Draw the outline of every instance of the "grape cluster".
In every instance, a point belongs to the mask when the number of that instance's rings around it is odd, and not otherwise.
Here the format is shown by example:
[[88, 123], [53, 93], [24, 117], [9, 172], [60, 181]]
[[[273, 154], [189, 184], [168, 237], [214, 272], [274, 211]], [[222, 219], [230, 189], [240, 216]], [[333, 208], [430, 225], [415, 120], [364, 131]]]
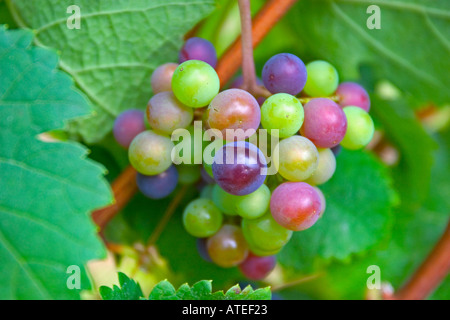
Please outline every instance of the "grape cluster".
[[[179, 64], [167, 63], [157, 68], [151, 78], [151, 86], [154, 93], [147, 106], [146, 115], [150, 129], [146, 128], [143, 111], [135, 110], [126, 111], [119, 115], [114, 125], [114, 135], [119, 144], [128, 148], [130, 164], [138, 171], [137, 184], [142, 193], [152, 199], [164, 198], [173, 192], [178, 184], [195, 184], [200, 187], [200, 197], [189, 203], [183, 213], [183, 223], [187, 232], [198, 239], [197, 247], [200, 255], [206, 260], [224, 268], [237, 266], [247, 278], [255, 280], [265, 278], [276, 265], [275, 256], [291, 238], [293, 232], [310, 228], [323, 216], [326, 204], [324, 195], [318, 187], [332, 177], [336, 168], [336, 157], [341, 147], [354, 150], [362, 148], [370, 142], [374, 132], [374, 124], [369, 114], [370, 100], [364, 88], [353, 82], [339, 83], [338, 72], [329, 62], [319, 60], [305, 64], [296, 55], [285, 53], [278, 54], [267, 60], [257, 84], [271, 93], [261, 98], [239, 88], [244, 83], [241, 77], [235, 79], [229, 89], [220, 92], [220, 81], [215, 69], [217, 55], [211, 43], [201, 38], [190, 38], [179, 53]], [[271, 156], [249, 140], [253, 135], [259, 136], [259, 129], [266, 129], [270, 137], [277, 137], [277, 144], [271, 146]], [[202, 120], [202, 130], [213, 129], [221, 135], [198, 144], [194, 140], [194, 120]], [[177, 129], [185, 129], [191, 134], [181, 142], [172, 142]], [[174, 157], [173, 150], [180, 143], [188, 143], [190, 147]], [[268, 174], [268, 166], [271, 159], [276, 169], [276, 175]], [[213, 161], [205, 161], [208, 149]]]

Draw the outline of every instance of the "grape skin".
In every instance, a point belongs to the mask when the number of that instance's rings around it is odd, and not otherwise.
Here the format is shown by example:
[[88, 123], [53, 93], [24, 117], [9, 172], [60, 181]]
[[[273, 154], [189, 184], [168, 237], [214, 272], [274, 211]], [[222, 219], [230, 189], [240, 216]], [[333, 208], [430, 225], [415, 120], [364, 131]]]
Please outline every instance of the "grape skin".
[[338, 86], [339, 82], [339, 76], [334, 66], [327, 62], [322, 60], [318, 60], [308, 63], [306, 66], [308, 77], [304, 88], [304, 92], [310, 96], [315, 97], [326, 97], [332, 95], [336, 90]]
[[125, 148], [128, 148], [134, 138], [140, 133], [146, 130], [144, 111], [136, 109], [131, 109], [123, 112], [116, 118], [114, 123], [113, 130], [113, 134], [116, 140], [119, 144]]
[[223, 218], [222, 214], [219, 210], [210, 199], [200, 198], [189, 203], [185, 209], [183, 213], [183, 224], [185, 228], [188, 233], [195, 237], [202, 238], [208, 237], [214, 235], [220, 228], [222, 224]]
[[326, 209], [326, 199], [323, 193], [318, 187], [314, 187], [314, 188], [317, 192], [319, 195], [321, 202], [321, 210], [319, 214], [319, 220], [322, 217]]
[[179, 62], [182, 63], [189, 60], [199, 60], [208, 63], [211, 67], [215, 68], [217, 63], [217, 54], [215, 49], [212, 43], [205, 39], [198, 37], [192, 37], [187, 40], [181, 49], [179, 55]]
[[191, 123], [193, 119], [193, 110], [179, 102], [171, 91], [165, 91], [167, 92], [162, 92], [155, 95], [151, 98], [147, 106], [147, 118], [149, 123], [153, 130], [155, 130], [170, 135], [175, 129], [188, 127]]
[[171, 85], [172, 77], [175, 71], [179, 64], [173, 63], [166, 63], [156, 68], [152, 74], [151, 79], [151, 86], [154, 95], [161, 92], [168, 91], [172, 90]]
[[347, 120], [344, 112], [334, 101], [324, 98], [317, 98], [309, 101], [304, 107], [305, 115], [305, 119], [301, 130], [301, 134], [309, 139], [319, 148], [330, 148], [339, 144], [343, 139], [347, 129]]
[[198, 238], [196, 242], [197, 246], [197, 249], [200, 256], [204, 261], [209, 262], [211, 263], [212, 261], [211, 257], [209, 255], [207, 249], [207, 238]]
[[308, 184], [303, 182], [286, 182], [277, 187], [272, 194], [270, 205], [270, 210], [274, 219], [282, 226], [287, 229], [294, 231], [299, 231], [307, 229], [314, 225], [318, 219], [322, 209], [320, 196], [314, 188]]
[[276, 264], [276, 260], [275, 256], [268, 256], [262, 257], [249, 253], [247, 259], [238, 266], [240, 270], [248, 279], [253, 280], [261, 280], [267, 277], [268, 274], [275, 268]]
[[239, 197], [240, 196], [233, 195], [226, 192], [222, 189], [219, 185], [215, 184], [212, 190], [212, 199], [215, 204], [224, 214], [231, 215], [237, 215], [236, 202]]
[[241, 263], [245, 260], [248, 254], [248, 247], [241, 230], [239, 227], [232, 225], [224, 225], [216, 234], [208, 239], [207, 244], [208, 253], [214, 263], [221, 267], [227, 268], [239, 265]]
[[312, 185], [320, 185], [326, 183], [333, 175], [336, 169], [336, 160], [333, 152], [329, 149], [319, 149], [319, 160], [317, 168], [312, 176], [305, 181], [306, 182]]
[[175, 189], [178, 183], [179, 177], [178, 173], [174, 166], [170, 166], [167, 170], [157, 175], [152, 176], [148, 176], [137, 173], [136, 180], [138, 188], [146, 197], [153, 199], [161, 199], [166, 197], [172, 193]]
[[374, 124], [372, 119], [368, 113], [362, 109], [358, 107], [354, 106], [348, 106], [343, 109], [348, 121], [348, 128], [344, 138], [341, 143], [342, 146], [347, 149], [356, 150], [365, 147], [371, 140], [374, 134]]
[[266, 213], [269, 208], [271, 193], [269, 188], [264, 184], [254, 192], [244, 196], [237, 196], [235, 205], [236, 209], [236, 213], [240, 216], [244, 218], [250, 219], [254, 219], [258, 218], [262, 216]]
[[367, 112], [369, 112], [370, 108], [370, 98], [366, 90], [360, 85], [356, 83], [352, 82], [344, 82], [339, 85], [337, 89], [336, 94], [339, 98], [339, 105], [343, 108], [349, 106], [356, 106], [361, 108]]

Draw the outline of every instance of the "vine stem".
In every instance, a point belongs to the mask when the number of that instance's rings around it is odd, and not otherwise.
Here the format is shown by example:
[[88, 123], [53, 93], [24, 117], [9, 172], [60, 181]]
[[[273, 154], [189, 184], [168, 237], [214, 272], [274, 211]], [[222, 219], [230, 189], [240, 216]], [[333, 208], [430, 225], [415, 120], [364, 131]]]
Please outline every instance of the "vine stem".
[[421, 300], [426, 298], [444, 279], [450, 273], [450, 220], [443, 235], [422, 264], [403, 287], [394, 294], [393, 299], [402, 300]]
[[[137, 191], [136, 178], [136, 171], [129, 165], [112, 184], [112, 188], [115, 200], [115, 203], [111, 205], [93, 212], [92, 215], [94, 221], [102, 231], [106, 225], [131, 199]], [[251, 42], [254, 47], [262, 41], [262, 40], [273, 27], [297, 0], [270, 0], [264, 6], [259, 13], [255, 17], [251, 35]], [[219, 60], [216, 70], [219, 76], [221, 82], [221, 86], [225, 85], [234, 75], [240, 66], [242, 59], [242, 55], [241, 38], [239, 37], [230, 47]]]

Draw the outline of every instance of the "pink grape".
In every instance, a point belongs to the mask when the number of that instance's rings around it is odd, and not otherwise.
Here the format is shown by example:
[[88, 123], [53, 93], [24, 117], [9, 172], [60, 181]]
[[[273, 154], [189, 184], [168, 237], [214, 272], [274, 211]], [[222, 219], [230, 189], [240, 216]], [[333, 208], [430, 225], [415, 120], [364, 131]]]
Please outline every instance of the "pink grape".
[[360, 85], [356, 83], [352, 82], [342, 82], [338, 87], [336, 93], [339, 98], [339, 105], [343, 108], [347, 106], [355, 106], [359, 107], [368, 112], [370, 109], [370, 98], [366, 90]]
[[240, 270], [248, 279], [253, 280], [262, 280], [275, 268], [276, 264], [276, 259], [274, 255], [270, 256], [266, 256], [262, 257], [249, 253], [247, 259], [238, 266]]
[[171, 82], [172, 78], [174, 72], [179, 65], [175, 63], [167, 63], [158, 67], [153, 73], [151, 77], [151, 85], [153, 93], [156, 94], [161, 92], [168, 91], [172, 90], [171, 86]]
[[117, 117], [114, 123], [113, 130], [113, 134], [117, 142], [122, 146], [128, 148], [134, 138], [140, 133], [146, 130], [145, 121], [145, 116], [144, 111], [136, 109], [131, 109], [123, 112]]

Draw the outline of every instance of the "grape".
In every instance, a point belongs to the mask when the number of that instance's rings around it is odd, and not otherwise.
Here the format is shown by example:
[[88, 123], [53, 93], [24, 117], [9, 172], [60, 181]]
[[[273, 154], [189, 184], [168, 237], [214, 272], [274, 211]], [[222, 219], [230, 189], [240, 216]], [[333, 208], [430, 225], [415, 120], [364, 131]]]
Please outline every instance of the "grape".
[[[201, 189], [200, 198], [204, 198], [212, 200], [213, 189], [214, 185], [210, 184], [209, 184], [205, 186]], [[223, 212], [220, 207], [216, 205], [219, 209], [220, 210]]]
[[201, 166], [190, 164], [181, 164], [176, 167], [178, 171], [179, 177], [179, 183], [184, 185], [188, 185], [192, 184], [196, 182], [201, 178], [200, 167]]
[[128, 148], [133, 139], [140, 133], [146, 130], [144, 112], [141, 110], [135, 109], [131, 109], [123, 112], [116, 118], [114, 123], [113, 130], [113, 134], [117, 142], [122, 146]]
[[276, 254], [290, 239], [293, 232], [279, 225], [273, 218], [269, 211], [263, 216], [256, 219], [242, 219], [242, 227], [243, 233], [251, 251], [257, 255], [266, 256]]
[[266, 99], [261, 108], [261, 122], [263, 126], [268, 132], [270, 134], [274, 134], [270, 131], [273, 129], [279, 129], [279, 137], [283, 138], [291, 136], [297, 133], [302, 125], [304, 120], [304, 113], [303, 106], [297, 98], [289, 94], [283, 93], [278, 93]]
[[[261, 111], [258, 103], [254, 97], [249, 93], [240, 89], [229, 89], [218, 94], [211, 102], [207, 110], [207, 120], [210, 128], [217, 129], [221, 131], [224, 138], [229, 141], [240, 140], [244, 140], [255, 133], [258, 128], [261, 120]], [[237, 130], [241, 128], [244, 132], [226, 132], [228, 129]], [[246, 134], [243, 133], [248, 130], [251, 130]]]
[[304, 137], [300, 136], [293, 136], [280, 141], [280, 142], [275, 150], [275, 157], [273, 157], [274, 163], [281, 176], [290, 181], [303, 181], [309, 178], [317, 169], [319, 162], [319, 154], [317, 149], [311, 141]]
[[224, 191], [220, 186], [216, 184], [213, 188], [212, 191], [212, 199], [215, 205], [224, 213], [228, 215], [237, 215], [236, 204], [236, 202], [239, 197], [239, 196], [232, 195]]
[[179, 176], [177, 171], [174, 166], [170, 166], [167, 170], [157, 175], [149, 176], [143, 175], [137, 172], [136, 180], [138, 188], [144, 195], [152, 199], [160, 199], [166, 197], [173, 192], [177, 185]]
[[224, 268], [236, 266], [244, 261], [248, 254], [248, 247], [241, 230], [239, 227], [232, 225], [224, 225], [216, 234], [207, 240], [207, 245], [208, 253], [214, 263]]
[[187, 40], [183, 46], [179, 54], [179, 62], [182, 63], [189, 60], [199, 60], [207, 63], [213, 68], [215, 68], [217, 63], [217, 54], [215, 49], [212, 43], [205, 39], [197, 37], [192, 37]]
[[207, 238], [198, 238], [196, 244], [197, 242], [197, 248], [198, 252], [202, 259], [206, 261], [207, 262], [212, 262], [211, 258], [208, 253], [207, 248]]
[[188, 233], [195, 237], [202, 238], [211, 236], [215, 234], [220, 228], [222, 224], [223, 219], [223, 215], [210, 199], [200, 198], [189, 203], [185, 209], [183, 213], [183, 224], [185, 228]]
[[342, 150], [342, 146], [339, 144], [337, 145], [336, 146], [331, 148], [331, 150], [335, 156], [335, 157], [339, 155]]
[[304, 92], [310, 96], [315, 97], [324, 97], [332, 95], [336, 90], [338, 86], [339, 82], [339, 77], [337, 72], [335, 68], [330, 63], [320, 60], [319, 60], [308, 63], [306, 66], [308, 77], [304, 88]]
[[318, 166], [313, 175], [305, 181], [309, 184], [314, 185], [319, 185], [324, 183], [328, 181], [333, 175], [335, 171], [336, 167], [336, 160], [333, 152], [329, 149], [319, 149], [319, 159]]
[[297, 95], [304, 88], [307, 78], [307, 71], [303, 61], [293, 54], [286, 53], [282, 53], [274, 56], [267, 61], [263, 68], [262, 75], [264, 86], [272, 93], [287, 93], [293, 95]]
[[264, 184], [254, 192], [244, 196], [237, 196], [237, 200], [235, 204], [237, 214], [244, 218], [251, 219], [259, 218], [265, 214], [269, 208], [271, 193], [268, 187]]
[[343, 108], [349, 106], [355, 106], [359, 107], [368, 112], [370, 109], [370, 99], [368, 94], [366, 90], [360, 85], [356, 83], [352, 82], [342, 82], [338, 87], [336, 93], [339, 98], [339, 105]]
[[347, 127], [347, 120], [343, 111], [336, 103], [331, 100], [324, 98], [311, 99], [304, 107], [305, 117], [304, 123], [301, 129], [301, 134], [309, 139], [319, 148], [330, 148], [335, 146], [341, 142], [344, 137]]
[[[230, 88], [240, 89], [242, 86], [244, 82], [243, 76], [241, 75], [234, 79], [235, 80], [231, 83]], [[258, 86], [262, 86], [264, 85], [262, 81], [259, 77], [256, 77], [256, 83]]]
[[238, 266], [243, 275], [252, 280], [262, 280], [275, 268], [276, 264], [276, 260], [275, 256], [268, 256], [262, 257], [249, 253], [247, 259]]
[[317, 192], [319, 195], [321, 202], [321, 210], [319, 214], [319, 218], [321, 218], [323, 215], [326, 209], [326, 201], [325, 197], [323, 193], [319, 188], [315, 187], [314, 188]]
[[177, 100], [172, 92], [167, 91], [156, 94], [150, 100], [147, 107], [147, 119], [152, 129], [170, 135], [175, 129], [188, 127], [191, 123], [193, 119], [193, 110], [190, 108], [184, 105]]
[[162, 65], [155, 69], [151, 77], [151, 85], [153, 93], [155, 94], [166, 91], [172, 91], [171, 83], [174, 72], [179, 65], [175, 63], [167, 63]]
[[141, 133], [135, 137], [130, 145], [128, 153], [131, 165], [140, 173], [146, 175], [156, 175], [162, 173], [170, 167], [172, 163], [171, 156], [171, 152], [174, 146], [173, 142], [167, 137], [156, 133], [150, 130], [148, 130]]
[[270, 204], [270, 210], [274, 219], [282, 226], [287, 229], [295, 231], [299, 231], [307, 229], [313, 225], [318, 219], [322, 209], [320, 196], [314, 188], [308, 184], [303, 182], [285, 182], [280, 185], [273, 191]]
[[203, 61], [195, 60], [190, 60], [183, 63], [176, 69], [172, 78], [172, 90], [179, 101], [188, 106], [194, 108], [199, 108], [208, 105], [218, 93], [220, 88], [220, 81], [218, 75], [212, 67]]
[[349, 149], [354, 150], [362, 148], [368, 144], [371, 140], [373, 136], [374, 132], [374, 124], [372, 119], [368, 113], [362, 109], [358, 107], [354, 106], [348, 106], [343, 109], [348, 121], [348, 126], [347, 131], [344, 138], [341, 143], [342, 147]]
[[266, 176], [267, 166], [265, 157], [261, 151], [254, 145], [248, 142], [243, 141], [239, 141], [227, 144], [218, 150], [214, 158], [213, 166], [212, 166], [214, 178], [218, 185], [227, 192], [234, 195], [246, 195], [252, 193], [263, 184]]

